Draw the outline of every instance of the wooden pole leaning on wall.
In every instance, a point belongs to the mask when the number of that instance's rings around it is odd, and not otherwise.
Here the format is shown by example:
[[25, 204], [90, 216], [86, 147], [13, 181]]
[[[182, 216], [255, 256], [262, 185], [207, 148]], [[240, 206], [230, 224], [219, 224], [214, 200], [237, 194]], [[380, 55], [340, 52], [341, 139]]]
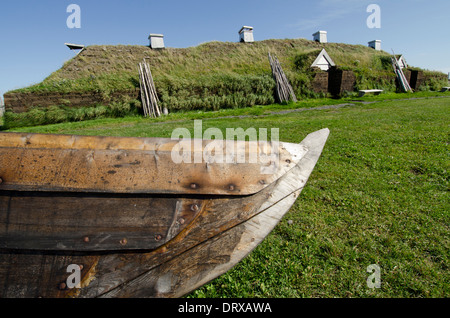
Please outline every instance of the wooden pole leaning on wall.
[[272, 57], [269, 51], [268, 56], [273, 76], [276, 82], [276, 90], [277, 98], [280, 103], [284, 102], [288, 102], [290, 100], [297, 102], [297, 99], [292, 87], [289, 82], [283, 70], [282, 69], [281, 65], [276, 56]]
[[394, 70], [395, 73], [400, 84], [400, 86], [403, 92], [411, 92], [413, 91], [409, 84], [397, 59], [393, 50], [393, 57], [391, 57], [392, 63]]
[[159, 101], [150, 68], [149, 64], [144, 60], [139, 65], [140, 91], [142, 105], [145, 117], [157, 117], [161, 116], [161, 110], [159, 105]]

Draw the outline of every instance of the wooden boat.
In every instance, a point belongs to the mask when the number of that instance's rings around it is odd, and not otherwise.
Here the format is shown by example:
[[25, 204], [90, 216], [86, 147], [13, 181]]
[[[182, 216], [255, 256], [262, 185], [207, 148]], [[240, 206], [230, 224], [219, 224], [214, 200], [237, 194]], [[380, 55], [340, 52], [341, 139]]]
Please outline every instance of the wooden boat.
[[300, 144], [278, 143], [242, 142], [247, 157], [255, 153], [276, 153], [277, 161], [257, 162], [195, 161], [196, 156], [212, 145], [213, 141], [190, 140], [186, 145], [201, 146], [191, 148], [182, 162], [174, 163], [173, 151], [180, 141], [160, 138], [103, 137], [12, 133], [0, 133], [0, 297], [85, 297], [181, 297], [229, 270], [254, 249], [268, 234], [293, 204], [303, 188], [321, 153], [329, 133], [327, 128], [308, 135]]

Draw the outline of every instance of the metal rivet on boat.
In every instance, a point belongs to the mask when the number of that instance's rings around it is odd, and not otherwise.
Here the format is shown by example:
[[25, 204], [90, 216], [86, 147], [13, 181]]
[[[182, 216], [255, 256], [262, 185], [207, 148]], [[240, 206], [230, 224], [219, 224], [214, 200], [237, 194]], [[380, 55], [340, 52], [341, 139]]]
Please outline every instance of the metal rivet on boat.
[[290, 159], [286, 159], [285, 162], [289, 164], [291, 163], [291, 160]]
[[195, 212], [197, 212], [199, 210], [199, 206], [196, 204], [192, 204], [190, 207], [191, 210]]
[[185, 222], [184, 218], [180, 218], [179, 221], [180, 224], [184, 224]]
[[63, 282], [59, 284], [58, 288], [61, 290], [67, 289], [66, 288], [66, 283]]
[[197, 189], [198, 187], [199, 186], [195, 183], [191, 183], [190, 186], [191, 189]]
[[235, 190], [235, 186], [232, 184], [231, 183], [228, 187], [228, 188], [230, 191], [234, 191]]
[[162, 238], [162, 236], [158, 234], [158, 235], [155, 236], [155, 240], [160, 241]]
[[124, 239], [120, 240], [120, 244], [122, 245], [126, 245], [127, 243], [127, 239], [126, 238], [122, 238]]
[[88, 241], [89, 243], [89, 237], [87, 236], [86, 235], [83, 239], [83, 241], [87, 243]]

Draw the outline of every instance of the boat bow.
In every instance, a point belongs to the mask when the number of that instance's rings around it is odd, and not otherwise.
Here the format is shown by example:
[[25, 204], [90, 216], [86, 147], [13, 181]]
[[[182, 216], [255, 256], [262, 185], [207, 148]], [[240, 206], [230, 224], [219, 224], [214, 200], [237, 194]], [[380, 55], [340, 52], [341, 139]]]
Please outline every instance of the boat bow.
[[[253, 144], [249, 141], [241, 144], [245, 159], [256, 153], [265, 155], [265, 164], [240, 163], [235, 160], [219, 162], [209, 160], [195, 163], [196, 156], [206, 150], [226, 150], [226, 145], [212, 146], [214, 141], [201, 141], [201, 148], [195, 149], [196, 139], [183, 145], [191, 149], [186, 160], [177, 164], [173, 162], [173, 148], [180, 145], [179, 140], [147, 138], [99, 137], [6, 133], [0, 133], [0, 279], [2, 297], [179, 297], [195, 289], [230, 269], [261, 242], [293, 204], [307, 181], [321, 153], [329, 133], [328, 129], [322, 129], [307, 136], [300, 144], [282, 143]], [[68, 273], [66, 268], [77, 263], [81, 269], [79, 286], [75, 289], [67, 286]], [[273, 158], [279, 159], [274, 166]]]

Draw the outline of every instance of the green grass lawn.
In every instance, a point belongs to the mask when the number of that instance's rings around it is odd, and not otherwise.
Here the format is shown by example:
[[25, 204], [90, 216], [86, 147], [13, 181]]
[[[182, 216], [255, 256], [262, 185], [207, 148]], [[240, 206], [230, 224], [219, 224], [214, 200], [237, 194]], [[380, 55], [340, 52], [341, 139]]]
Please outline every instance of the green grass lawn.
[[[327, 126], [330, 130], [330, 136], [322, 154], [304, 190], [289, 212], [268, 237], [252, 253], [229, 272], [192, 293], [187, 297], [450, 297], [449, 250], [450, 246], [449, 187], [450, 153], [449, 141], [450, 97], [384, 101], [378, 96], [369, 104], [356, 103], [335, 109], [313, 110], [276, 114], [268, 112], [280, 109], [303, 107], [294, 104], [255, 109], [217, 115], [194, 113], [186, 115], [188, 120], [176, 116], [168, 118], [166, 122], [135, 117], [108, 119], [17, 129], [19, 131], [105, 135], [170, 137], [174, 128], [185, 127], [193, 131], [193, 119], [205, 118], [202, 128], [219, 127], [225, 133], [225, 128], [279, 128], [280, 141], [299, 142], [309, 133]], [[379, 264], [381, 271], [381, 288], [369, 289], [366, 282], [370, 274], [365, 271], [370, 264]], [[220, 115], [242, 117], [213, 118]]]

